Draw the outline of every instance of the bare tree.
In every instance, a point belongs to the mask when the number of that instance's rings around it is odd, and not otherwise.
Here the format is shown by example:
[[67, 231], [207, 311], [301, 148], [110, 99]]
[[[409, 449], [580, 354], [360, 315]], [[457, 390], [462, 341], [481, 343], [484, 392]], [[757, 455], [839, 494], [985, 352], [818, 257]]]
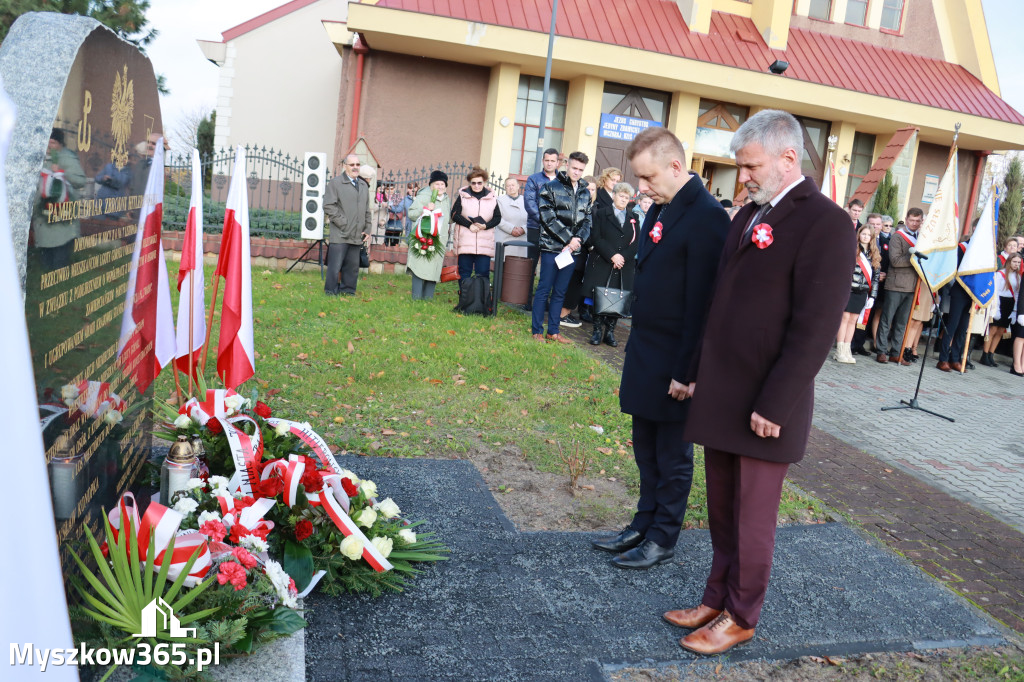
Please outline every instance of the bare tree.
[[202, 122], [209, 117], [212, 111], [211, 107], [201, 105], [180, 114], [169, 130], [170, 145], [176, 154], [184, 154], [194, 147], [198, 147], [199, 131]]

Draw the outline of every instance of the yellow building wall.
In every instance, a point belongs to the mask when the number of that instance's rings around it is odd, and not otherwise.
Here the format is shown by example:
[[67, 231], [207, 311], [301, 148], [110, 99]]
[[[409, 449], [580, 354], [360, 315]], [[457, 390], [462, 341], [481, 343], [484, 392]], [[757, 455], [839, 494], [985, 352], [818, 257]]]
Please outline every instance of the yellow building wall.
[[833, 121], [831, 130], [833, 135], [838, 135], [838, 140], [835, 153], [836, 177], [836, 196], [838, 201], [842, 203], [848, 185], [850, 165], [849, 161], [843, 161], [844, 158], [848, 159], [852, 157], [854, 138], [857, 128], [855, 123], [840, 121]]
[[506, 176], [510, 169], [520, 69], [517, 64], [501, 63], [492, 67], [488, 90], [480, 157], [483, 167], [500, 176]]
[[[585, 173], [593, 175], [598, 137], [597, 131], [600, 121], [604, 80], [594, 76], [581, 76], [570, 80], [566, 110], [566, 117], [562, 148], [563, 153], [568, 154], [574, 151], [583, 151], [590, 159]], [[588, 127], [592, 132], [587, 134]]]
[[667, 127], [683, 142], [687, 157], [687, 168], [691, 167], [693, 158], [693, 151], [695, 143], [700, 97], [695, 94], [677, 91], [672, 94], [668, 123]]

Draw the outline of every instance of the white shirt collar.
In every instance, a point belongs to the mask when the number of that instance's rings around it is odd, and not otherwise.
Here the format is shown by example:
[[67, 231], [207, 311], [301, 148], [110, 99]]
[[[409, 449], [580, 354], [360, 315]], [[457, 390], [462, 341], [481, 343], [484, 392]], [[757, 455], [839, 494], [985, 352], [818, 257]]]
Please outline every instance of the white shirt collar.
[[797, 180], [790, 185], [784, 189], [769, 202], [772, 207], [777, 206], [779, 202], [783, 199], [786, 194], [798, 185], [804, 180], [804, 176], [800, 175]]

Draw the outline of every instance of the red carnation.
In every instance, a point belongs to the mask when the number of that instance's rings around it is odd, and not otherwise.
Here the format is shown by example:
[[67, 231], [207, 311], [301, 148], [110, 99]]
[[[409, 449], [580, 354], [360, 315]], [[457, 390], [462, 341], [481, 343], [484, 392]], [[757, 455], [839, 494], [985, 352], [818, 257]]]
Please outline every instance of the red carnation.
[[257, 559], [248, 551], [241, 547], [234, 547], [231, 552], [234, 558], [247, 569], [255, 568], [258, 563]]
[[219, 584], [223, 585], [230, 582], [236, 591], [240, 590], [246, 587], [246, 576], [245, 569], [240, 565], [232, 561], [226, 561], [220, 565], [217, 578]]
[[341, 482], [344, 492], [350, 497], [356, 497], [359, 492], [358, 487], [348, 478], [342, 478]]
[[224, 524], [219, 521], [211, 519], [205, 522], [199, 530], [200, 532], [208, 537], [215, 542], [219, 542], [223, 540], [227, 534], [227, 530], [224, 525]]
[[271, 418], [272, 414], [271, 408], [267, 405], [261, 401], [256, 401], [255, 411], [256, 415], [265, 419]]
[[433, 245], [433, 240], [432, 238], [428, 238], [427, 241], [428, 246], [431, 245]]
[[210, 419], [206, 424], [206, 428], [213, 434], [219, 434], [223, 432], [223, 427], [220, 422], [216, 419]]
[[313, 525], [308, 519], [300, 519], [295, 526], [295, 534], [296, 540], [301, 542], [312, 535], [313, 531]]

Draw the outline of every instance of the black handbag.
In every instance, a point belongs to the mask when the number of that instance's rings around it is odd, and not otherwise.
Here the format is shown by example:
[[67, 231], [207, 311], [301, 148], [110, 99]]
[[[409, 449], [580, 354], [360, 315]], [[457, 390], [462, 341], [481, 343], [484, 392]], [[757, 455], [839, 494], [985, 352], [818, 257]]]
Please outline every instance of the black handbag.
[[366, 246], [365, 241], [361, 246], [359, 260], [359, 268], [369, 268], [370, 262], [367, 246]]
[[631, 301], [631, 291], [609, 287], [614, 271], [609, 274], [608, 282], [606, 287], [595, 287], [594, 304], [594, 310], [596, 315], [619, 316], [624, 316], [628, 314]]

